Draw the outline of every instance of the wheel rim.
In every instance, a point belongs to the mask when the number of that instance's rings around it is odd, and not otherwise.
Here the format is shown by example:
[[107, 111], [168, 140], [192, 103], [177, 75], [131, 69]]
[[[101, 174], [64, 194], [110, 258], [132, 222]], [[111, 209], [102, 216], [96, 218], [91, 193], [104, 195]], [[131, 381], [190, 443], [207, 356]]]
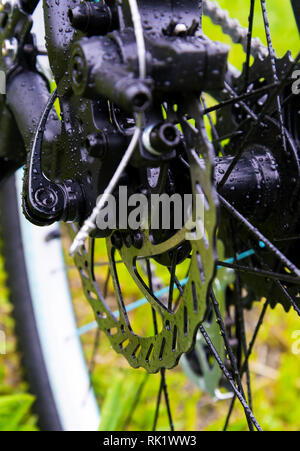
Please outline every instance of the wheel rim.
[[91, 387], [89, 373], [78, 334], [66, 272], [62, 248], [60, 241], [57, 237], [48, 241], [49, 236], [57, 236], [59, 229], [57, 225], [44, 228], [37, 227], [29, 223], [23, 216], [21, 203], [22, 181], [22, 170], [16, 173], [16, 184], [18, 196], [18, 206], [22, 239], [32, 302], [41, 345], [49, 378], [59, 417], [64, 430], [97, 430], [100, 423], [100, 413], [94, 393]]

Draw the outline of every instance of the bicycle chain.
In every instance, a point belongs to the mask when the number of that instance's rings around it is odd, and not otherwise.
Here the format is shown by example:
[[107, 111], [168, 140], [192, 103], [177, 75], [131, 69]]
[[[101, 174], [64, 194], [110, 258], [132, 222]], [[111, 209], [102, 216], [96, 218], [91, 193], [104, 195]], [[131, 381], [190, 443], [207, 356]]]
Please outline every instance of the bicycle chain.
[[[248, 28], [243, 27], [237, 19], [232, 19], [230, 16], [228, 11], [220, 7], [220, 5], [216, 2], [208, 0], [203, 0], [203, 13], [210, 18], [215, 25], [220, 25], [223, 31], [223, 33], [229, 35], [234, 43], [238, 43], [242, 45], [245, 51], [247, 51], [248, 43]], [[251, 52], [252, 56], [257, 57], [264, 58], [268, 56], [268, 48], [264, 46], [259, 38], [252, 38], [251, 47]]]

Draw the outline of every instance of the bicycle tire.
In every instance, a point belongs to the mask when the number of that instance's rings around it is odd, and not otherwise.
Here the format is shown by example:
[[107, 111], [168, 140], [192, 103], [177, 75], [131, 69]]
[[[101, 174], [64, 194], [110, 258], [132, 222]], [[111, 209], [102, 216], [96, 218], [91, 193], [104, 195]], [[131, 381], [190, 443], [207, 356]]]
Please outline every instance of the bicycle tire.
[[[74, 400], [75, 404], [71, 407], [65, 404], [72, 402], [71, 398], [76, 397], [76, 393], [70, 388], [67, 400], [60, 401], [61, 393], [68, 391], [69, 382], [64, 375], [64, 369], [58, 364], [65, 356], [66, 350], [59, 348], [57, 360], [45, 346], [48, 340], [42, 337], [39, 325], [40, 317], [43, 313], [38, 311], [33, 299], [32, 275], [28, 266], [28, 257], [24, 243], [24, 230], [22, 234], [22, 223], [23, 219], [20, 214], [20, 206], [16, 183], [17, 178], [21, 181], [21, 174], [11, 177], [0, 190], [0, 233], [2, 244], [2, 251], [10, 300], [13, 306], [16, 334], [26, 378], [29, 384], [30, 390], [36, 398], [34, 409], [38, 416], [39, 425], [42, 430], [49, 431], [79, 430], [95, 430], [99, 427], [100, 416], [97, 410], [94, 394], [90, 391], [87, 397], [87, 409], [81, 407], [82, 402]], [[70, 357], [74, 362], [78, 374], [72, 378], [79, 378], [78, 383], [89, 384], [88, 372], [83, 357], [79, 339], [76, 337], [75, 349], [77, 354]], [[57, 387], [58, 383], [53, 376], [53, 368], [62, 373], [59, 384], [66, 386]], [[55, 334], [55, 320], [45, 324], [45, 313], [43, 323]], [[34, 247], [31, 243], [29, 247], [34, 255]], [[61, 328], [57, 326], [57, 335], [60, 335]], [[51, 297], [50, 293], [48, 298], [45, 303], [50, 303]], [[70, 322], [75, 325], [75, 321], [71, 317]], [[72, 317], [69, 306], [68, 314]], [[54, 362], [48, 362], [51, 357]], [[47, 227], [43, 232], [47, 234]], [[78, 395], [82, 394], [79, 388]], [[35, 226], [29, 226], [36, 230]], [[54, 342], [58, 340], [55, 336]], [[62, 256], [60, 255], [60, 264]]]

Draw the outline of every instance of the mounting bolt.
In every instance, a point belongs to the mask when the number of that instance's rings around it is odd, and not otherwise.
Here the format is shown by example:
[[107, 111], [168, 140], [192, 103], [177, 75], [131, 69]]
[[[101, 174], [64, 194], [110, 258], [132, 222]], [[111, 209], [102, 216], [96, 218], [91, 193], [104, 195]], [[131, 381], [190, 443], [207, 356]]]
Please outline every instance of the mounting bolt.
[[127, 248], [130, 248], [132, 245], [133, 244], [131, 235], [128, 233], [125, 235], [124, 242]]
[[112, 235], [111, 240], [111, 242], [114, 247], [119, 250], [122, 248], [123, 242], [122, 236], [120, 232], [116, 232]]
[[5, 39], [2, 45], [2, 56], [6, 57], [10, 57], [11, 59], [15, 59], [16, 56], [18, 51], [18, 41], [16, 38], [13, 38], [9, 39]]
[[145, 129], [142, 138], [143, 144], [147, 151], [154, 155], [158, 156], [164, 153], [168, 153], [175, 149], [179, 144], [181, 140], [181, 136], [179, 131], [175, 124], [164, 122], [157, 124], [151, 125]]
[[103, 35], [107, 34], [110, 30], [112, 25], [112, 13], [109, 7], [105, 4], [101, 5], [96, 3], [82, 1], [78, 6], [69, 9], [68, 14], [69, 19], [73, 27], [83, 32], [86, 32], [91, 35]]
[[85, 83], [86, 72], [85, 61], [82, 55], [78, 53], [73, 56], [72, 67], [71, 74], [73, 85], [73, 87], [80, 89], [81, 85]]
[[184, 35], [186, 34], [188, 30], [186, 25], [182, 23], [177, 23], [173, 31], [173, 34], [178, 36], [180, 35]]
[[104, 133], [94, 133], [96, 134], [91, 134], [87, 136], [86, 141], [86, 147], [90, 155], [96, 158], [103, 159], [106, 154], [107, 148], [107, 141]]
[[35, 193], [35, 199], [37, 203], [44, 207], [46, 207], [49, 209], [53, 208], [56, 204], [57, 202], [57, 197], [54, 191], [50, 189], [40, 188]]
[[141, 249], [143, 245], [143, 239], [144, 241], [143, 235], [141, 231], [138, 231], [134, 233], [132, 239], [133, 246], [138, 249]]

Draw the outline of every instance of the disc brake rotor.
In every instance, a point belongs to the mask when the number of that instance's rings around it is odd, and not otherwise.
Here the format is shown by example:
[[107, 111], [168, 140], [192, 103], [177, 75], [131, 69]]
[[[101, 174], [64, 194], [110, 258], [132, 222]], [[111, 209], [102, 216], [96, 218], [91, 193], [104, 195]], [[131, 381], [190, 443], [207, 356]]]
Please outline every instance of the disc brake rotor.
[[[217, 200], [213, 180], [213, 164], [214, 154], [213, 149], [207, 137], [201, 113], [200, 102], [197, 98], [190, 98], [179, 110], [185, 113], [181, 114], [184, 139], [189, 159], [193, 200], [197, 194], [202, 196], [204, 207], [204, 218], [196, 215], [196, 211], [193, 207], [193, 219], [197, 227], [191, 231], [185, 226], [172, 237], [159, 244], [153, 244], [149, 230], [142, 230], [143, 242], [139, 249], [123, 246], [119, 251], [120, 256], [132, 278], [142, 294], [161, 319], [163, 327], [161, 331], [151, 337], [139, 336], [133, 332], [119, 280], [116, 262], [116, 248], [112, 243], [111, 239], [107, 238], [107, 250], [113, 282], [119, 310], [119, 318], [111, 311], [100, 293], [94, 274], [94, 246], [91, 238], [88, 252], [83, 248], [74, 260], [80, 272], [85, 294], [93, 309], [100, 329], [104, 331], [115, 351], [123, 355], [133, 367], [142, 367], [153, 374], [162, 368], [172, 368], [177, 364], [181, 355], [192, 348], [199, 325], [206, 315], [207, 298], [215, 272], [216, 249], [215, 244], [215, 234], [217, 222]], [[137, 269], [137, 260], [151, 258], [172, 251], [185, 242], [187, 235], [192, 249], [188, 277], [184, 287], [181, 303], [175, 312], [164, 304], [150, 289], [143, 280]], [[186, 119], [186, 115], [196, 121], [194, 126]]]

